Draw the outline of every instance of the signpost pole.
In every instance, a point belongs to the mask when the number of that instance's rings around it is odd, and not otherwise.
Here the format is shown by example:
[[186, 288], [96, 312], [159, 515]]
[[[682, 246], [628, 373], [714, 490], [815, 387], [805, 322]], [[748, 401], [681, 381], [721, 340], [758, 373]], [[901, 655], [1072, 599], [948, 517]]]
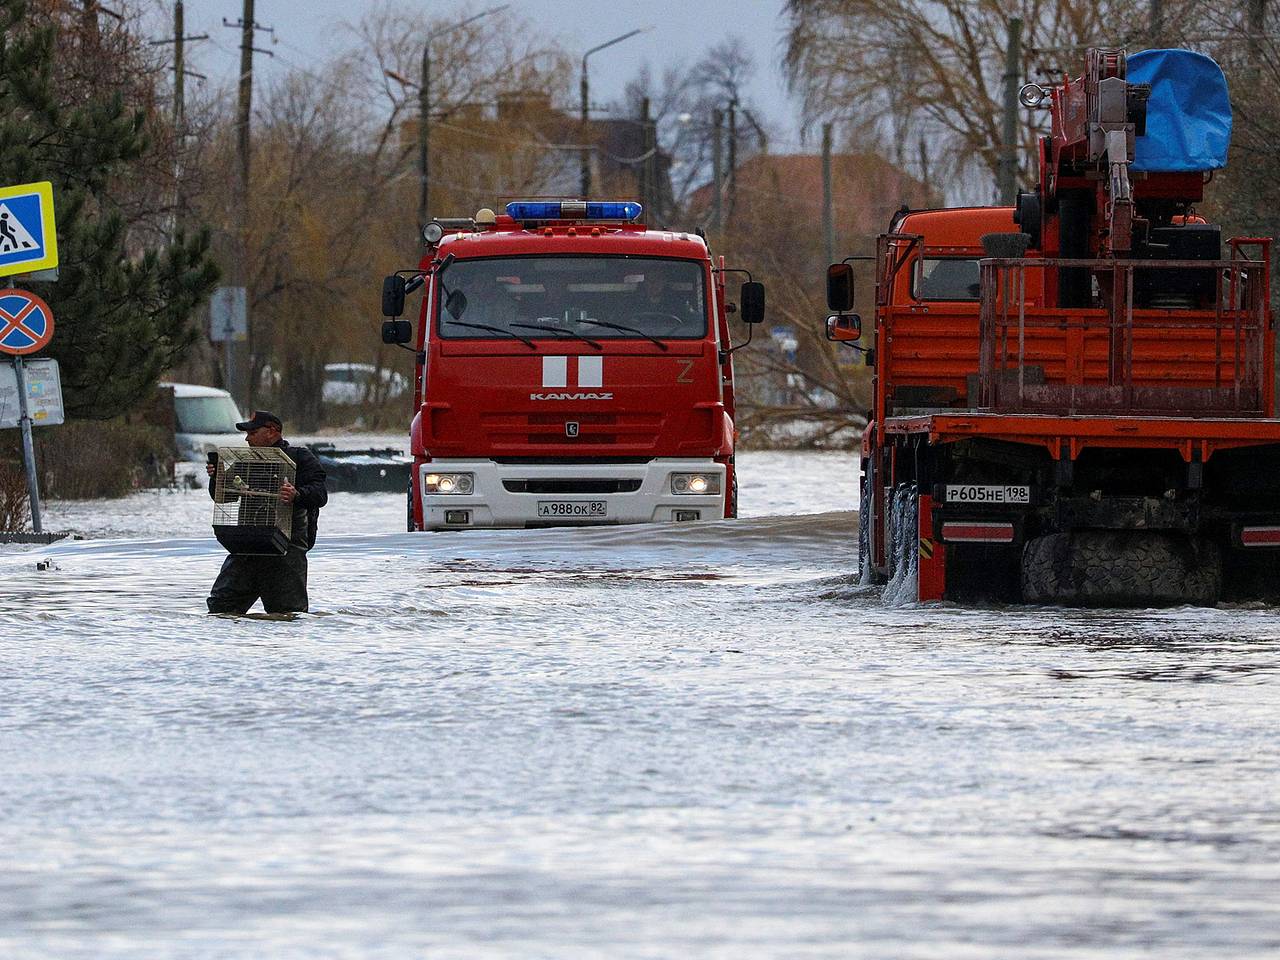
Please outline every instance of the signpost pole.
[[224, 356], [226, 384], [228, 391], [234, 390], [235, 379], [234, 374], [234, 345], [233, 338], [234, 332], [231, 312], [228, 311], [225, 322], [224, 331]]
[[32, 421], [29, 414], [26, 379], [22, 357], [18, 355], [13, 357], [19, 404], [19, 419], [29, 497], [29, 503], [34, 533], [43, 533], [42, 525], [37, 475], [32, 434]]

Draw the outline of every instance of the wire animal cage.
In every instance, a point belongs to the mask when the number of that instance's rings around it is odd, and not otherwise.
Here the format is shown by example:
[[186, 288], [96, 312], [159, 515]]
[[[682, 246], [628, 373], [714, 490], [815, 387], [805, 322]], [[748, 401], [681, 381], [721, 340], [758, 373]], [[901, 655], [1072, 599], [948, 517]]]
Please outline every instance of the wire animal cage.
[[279, 491], [284, 483], [295, 484], [296, 464], [281, 449], [274, 447], [219, 447], [215, 473], [213, 529], [219, 542], [232, 554], [281, 556], [287, 553], [292, 532], [293, 506], [281, 500]]

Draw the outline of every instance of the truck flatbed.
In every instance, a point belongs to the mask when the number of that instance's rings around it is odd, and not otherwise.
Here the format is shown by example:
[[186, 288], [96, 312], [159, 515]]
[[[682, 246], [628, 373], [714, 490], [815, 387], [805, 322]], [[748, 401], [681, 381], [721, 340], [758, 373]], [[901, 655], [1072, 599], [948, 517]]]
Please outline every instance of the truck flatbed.
[[930, 443], [945, 443], [977, 436], [1010, 442], [1043, 445], [1056, 460], [1062, 456], [1064, 445], [1071, 460], [1085, 447], [1178, 448], [1189, 462], [1197, 445], [1204, 460], [1215, 450], [1280, 442], [1280, 418], [1237, 418], [1065, 415], [958, 411], [891, 416], [883, 422], [886, 435], [926, 435]]

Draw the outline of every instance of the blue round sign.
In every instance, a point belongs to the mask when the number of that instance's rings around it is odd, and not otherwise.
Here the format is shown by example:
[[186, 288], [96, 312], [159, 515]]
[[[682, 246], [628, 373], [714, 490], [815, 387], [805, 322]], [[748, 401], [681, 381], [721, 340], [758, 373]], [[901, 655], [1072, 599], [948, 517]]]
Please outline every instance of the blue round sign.
[[43, 299], [26, 291], [11, 288], [0, 291], [0, 351], [12, 355], [26, 355], [40, 350], [50, 342], [54, 329], [53, 313]]

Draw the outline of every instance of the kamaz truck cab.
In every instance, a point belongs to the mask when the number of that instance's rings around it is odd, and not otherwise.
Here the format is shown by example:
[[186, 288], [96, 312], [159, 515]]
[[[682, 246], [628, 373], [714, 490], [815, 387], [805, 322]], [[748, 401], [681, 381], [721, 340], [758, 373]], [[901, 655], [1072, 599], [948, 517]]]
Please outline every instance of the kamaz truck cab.
[[[633, 202], [527, 201], [509, 203], [502, 217], [483, 209], [474, 218], [431, 221], [423, 232], [428, 247], [419, 267], [387, 277], [383, 288], [384, 342], [416, 344], [417, 357], [411, 442], [414, 465], [409, 492], [409, 530], [611, 524], [718, 519], [736, 516], [733, 362], [727, 315], [738, 308], [726, 301], [724, 263], [714, 265], [704, 237], [686, 232], [648, 229], [638, 222], [641, 206]], [[741, 286], [741, 319], [752, 325], [763, 320], [764, 287], [749, 280]], [[416, 334], [402, 315], [406, 293], [421, 288], [423, 293]]]

